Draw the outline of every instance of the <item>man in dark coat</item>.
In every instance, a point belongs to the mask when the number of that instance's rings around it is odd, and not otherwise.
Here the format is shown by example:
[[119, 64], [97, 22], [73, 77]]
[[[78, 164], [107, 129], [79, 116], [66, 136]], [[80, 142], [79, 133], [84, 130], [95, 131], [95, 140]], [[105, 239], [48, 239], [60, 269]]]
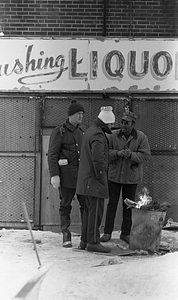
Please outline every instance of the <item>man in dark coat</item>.
[[111, 134], [111, 124], [115, 122], [115, 117], [112, 111], [112, 107], [108, 106], [109, 107], [102, 107], [99, 115], [95, 122], [86, 130], [82, 144], [80, 164], [79, 167], [78, 177], [76, 190], [78, 194], [85, 196], [85, 205], [83, 217], [82, 231], [81, 236], [81, 240], [79, 248], [83, 250], [87, 248], [88, 251], [101, 252], [105, 253], [110, 251], [110, 249], [100, 244], [100, 234], [99, 229], [102, 219], [104, 207], [104, 198], [108, 198], [108, 181], [107, 177], [109, 154], [108, 142], [105, 133]]
[[[84, 132], [79, 125], [81, 124], [83, 117], [84, 110], [83, 106], [75, 101], [72, 101], [68, 111], [68, 118], [66, 122], [60, 126], [56, 127], [52, 132], [50, 137], [48, 153], [48, 160], [49, 170], [51, 178], [51, 183], [55, 189], [59, 189], [60, 203], [60, 210], [59, 208], [61, 223], [61, 230], [63, 234], [63, 247], [72, 247], [70, 228], [70, 222], [71, 224], [70, 216], [72, 207], [71, 204], [72, 201], [76, 192], [76, 186], [78, 170], [80, 158], [80, 151]], [[84, 196], [76, 195], [80, 205], [81, 217], [82, 218], [84, 207]]]

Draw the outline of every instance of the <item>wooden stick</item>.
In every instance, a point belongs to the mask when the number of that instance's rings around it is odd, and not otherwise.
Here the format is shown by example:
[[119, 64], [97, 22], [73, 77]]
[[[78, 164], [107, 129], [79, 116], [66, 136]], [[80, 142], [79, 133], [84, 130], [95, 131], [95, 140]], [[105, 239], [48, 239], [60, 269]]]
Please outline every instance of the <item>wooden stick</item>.
[[46, 274], [51, 267], [42, 267], [41, 269], [37, 271], [33, 277], [23, 286], [16, 296], [11, 300], [37, 300], [39, 299], [39, 295], [42, 282]]
[[23, 206], [26, 219], [29, 231], [30, 231], [31, 236], [34, 247], [36, 254], [39, 265], [39, 268], [42, 266], [40, 260], [37, 249], [36, 244], [34, 239], [32, 230], [28, 214], [26, 207], [26, 206], [25, 202], [22, 202]]

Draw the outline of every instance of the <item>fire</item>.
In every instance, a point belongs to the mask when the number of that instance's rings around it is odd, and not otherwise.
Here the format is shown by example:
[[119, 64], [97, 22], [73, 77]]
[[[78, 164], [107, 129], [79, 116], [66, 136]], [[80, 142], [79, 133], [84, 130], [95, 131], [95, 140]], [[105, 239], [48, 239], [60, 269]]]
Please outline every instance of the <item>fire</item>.
[[151, 204], [152, 198], [153, 197], [149, 196], [149, 191], [145, 186], [142, 190], [142, 191], [139, 196], [139, 200], [136, 205], [135, 207], [138, 208], [142, 207], [140, 206], [145, 206], [149, 204], [150, 202]]
[[149, 195], [149, 191], [145, 186], [138, 195], [139, 200], [138, 201], [134, 201], [127, 198], [124, 201], [128, 208], [134, 208], [141, 209], [139, 208], [155, 211], [166, 211], [171, 207], [170, 203], [169, 203], [165, 201], [163, 203], [159, 204], [158, 202], [152, 201], [152, 197], [150, 196]]

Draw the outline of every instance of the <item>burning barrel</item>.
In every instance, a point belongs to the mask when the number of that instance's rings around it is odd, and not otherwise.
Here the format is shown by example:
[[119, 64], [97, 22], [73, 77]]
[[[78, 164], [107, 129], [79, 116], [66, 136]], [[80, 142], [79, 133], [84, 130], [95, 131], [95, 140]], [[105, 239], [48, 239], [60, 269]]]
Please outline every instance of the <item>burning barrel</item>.
[[165, 221], [166, 213], [165, 211], [148, 210], [142, 209], [132, 208], [132, 226], [130, 236], [129, 246], [131, 250], [144, 250], [152, 252], [158, 252], [159, 250], [160, 241], [161, 237], [161, 231]]
[[147, 188], [143, 188], [141, 193], [139, 195], [139, 200], [136, 202], [126, 198], [124, 201], [132, 211], [132, 224], [129, 243], [130, 250], [144, 250], [152, 252], [158, 252], [160, 243], [161, 235], [161, 231], [163, 227], [166, 215], [166, 212], [170, 205], [168, 202], [164, 202], [161, 204], [153, 201], [151, 196], [148, 196], [149, 192]]

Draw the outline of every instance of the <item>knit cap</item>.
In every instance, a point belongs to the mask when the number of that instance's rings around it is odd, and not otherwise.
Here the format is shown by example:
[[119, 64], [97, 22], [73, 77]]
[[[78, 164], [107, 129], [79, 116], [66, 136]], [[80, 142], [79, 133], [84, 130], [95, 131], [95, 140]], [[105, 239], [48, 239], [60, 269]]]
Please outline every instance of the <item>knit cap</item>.
[[84, 114], [84, 108], [81, 104], [77, 103], [77, 102], [76, 100], [72, 100], [68, 110], [68, 116], [71, 116], [78, 112], [83, 112]]
[[98, 118], [104, 122], [106, 124], [110, 124], [115, 122], [115, 116], [112, 110], [113, 108], [110, 106], [104, 106], [100, 108], [102, 109], [101, 110], [98, 116]]

